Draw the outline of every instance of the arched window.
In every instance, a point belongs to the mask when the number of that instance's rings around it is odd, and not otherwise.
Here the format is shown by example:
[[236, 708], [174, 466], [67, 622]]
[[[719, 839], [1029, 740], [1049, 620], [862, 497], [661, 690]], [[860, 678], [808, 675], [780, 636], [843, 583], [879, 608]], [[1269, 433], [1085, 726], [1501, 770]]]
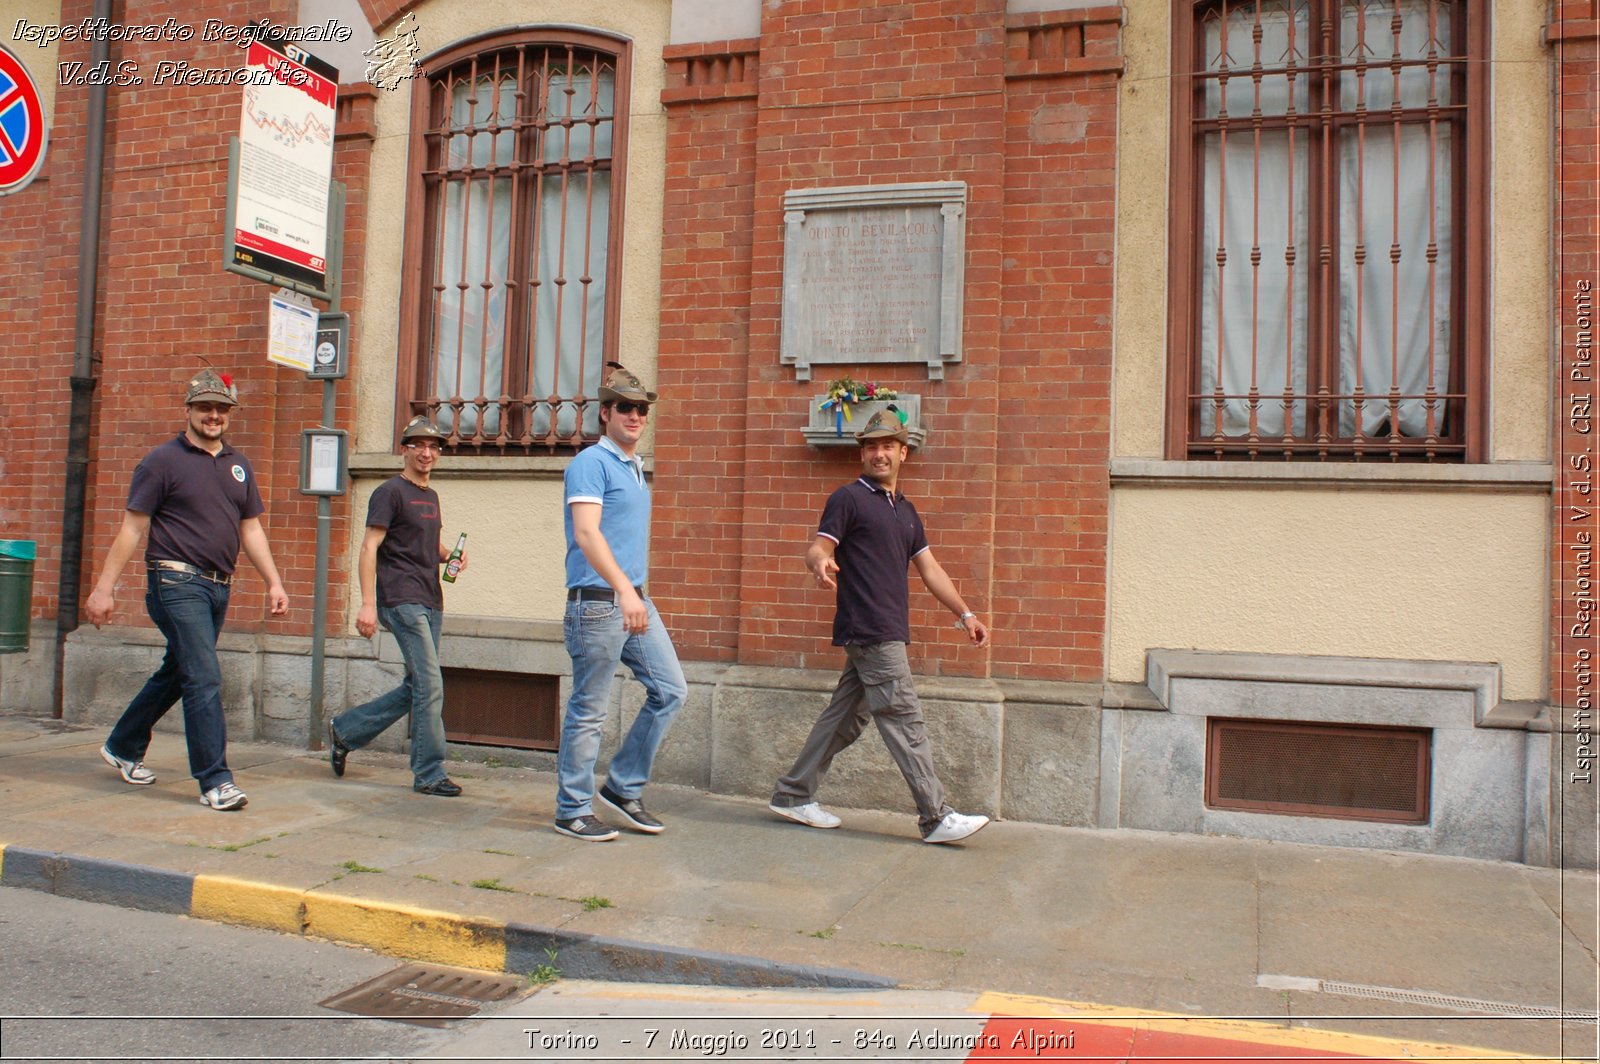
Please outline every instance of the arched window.
[[456, 449], [511, 454], [571, 446], [599, 434], [597, 392], [605, 361], [615, 357], [628, 76], [627, 44], [597, 34], [521, 31], [465, 44], [433, 60], [414, 90], [399, 382], [401, 422], [422, 411], [436, 417]]

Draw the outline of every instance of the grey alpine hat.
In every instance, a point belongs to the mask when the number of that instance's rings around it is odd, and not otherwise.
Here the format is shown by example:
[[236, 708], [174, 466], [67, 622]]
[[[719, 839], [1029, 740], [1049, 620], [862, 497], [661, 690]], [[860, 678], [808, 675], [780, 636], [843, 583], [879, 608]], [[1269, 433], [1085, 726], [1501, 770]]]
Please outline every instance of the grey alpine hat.
[[448, 437], [436, 423], [426, 415], [418, 415], [409, 421], [403, 429], [401, 435], [402, 443], [406, 443], [415, 438], [431, 438], [443, 441]]
[[891, 404], [873, 414], [861, 430], [855, 432], [855, 438], [859, 442], [880, 438], [894, 438], [903, 443], [910, 444], [910, 429], [900, 419], [897, 407]]
[[237, 390], [230, 375], [218, 373], [210, 368], [205, 368], [188, 381], [184, 402], [186, 405], [198, 402], [223, 402], [231, 405], [238, 405]]
[[645, 388], [640, 379], [619, 362], [606, 362], [612, 371], [600, 386], [598, 396], [602, 403], [622, 401], [653, 403], [657, 402], [657, 393]]

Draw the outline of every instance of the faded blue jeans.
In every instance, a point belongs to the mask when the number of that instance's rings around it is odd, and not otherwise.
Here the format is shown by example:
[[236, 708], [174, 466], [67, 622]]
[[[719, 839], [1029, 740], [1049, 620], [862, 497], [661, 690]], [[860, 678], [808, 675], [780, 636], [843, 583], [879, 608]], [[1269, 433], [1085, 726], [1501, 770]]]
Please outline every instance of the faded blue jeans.
[[190, 769], [202, 793], [234, 779], [226, 761], [226, 724], [221, 698], [221, 675], [215, 646], [227, 612], [231, 588], [196, 574], [151, 569], [148, 574], [146, 604], [148, 614], [168, 641], [164, 661], [134, 698], [111, 731], [106, 744], [113, 755], [129, 760], [142, 762], [150, 744], [154, 726], [181, 696]]
[[593, 812], [594, 776], [613, 678], [619, 664], [626, 664], [646, 690], [646, 699], [610, 763], [607, 785], [621, 800], [637, 799], [649, 779], [655, 754], [687, 696], [687, 686], [674, 646], [654, 605], [647, 598], [648, 628], [643, 634], [629, 635], [623, 628], [621, 611], [613, 601], [569, 601], [564, 617], [564, 638], [573, 669], [572, 689], [563, 720], [559, 752], [556, 820], [566, 820]]
[[341, 743], [353, 750], [364, 747], [397, 720], [409, 713], [411, 718], [411, 766], [417, 788], [445, 779], [446, 738], [442, 717], [444, 689], [438, 654], [443, 611], [419, 604], [404, 604], [378, 607], [379, 622], [394, 635], [405, 664], [405, 678], [401, 685], [369, 702], [348, 709], [333, 719], [332, 725]]

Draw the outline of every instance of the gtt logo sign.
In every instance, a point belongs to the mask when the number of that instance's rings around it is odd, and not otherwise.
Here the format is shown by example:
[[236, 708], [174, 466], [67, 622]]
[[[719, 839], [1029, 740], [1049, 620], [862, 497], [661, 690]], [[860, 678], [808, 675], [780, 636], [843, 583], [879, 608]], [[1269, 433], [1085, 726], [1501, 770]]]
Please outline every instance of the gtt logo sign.
[[43, 163], [48, 138], [40, 92], [20, 60], [0, 45], [0, 197], [19, 191], [32, 181]]

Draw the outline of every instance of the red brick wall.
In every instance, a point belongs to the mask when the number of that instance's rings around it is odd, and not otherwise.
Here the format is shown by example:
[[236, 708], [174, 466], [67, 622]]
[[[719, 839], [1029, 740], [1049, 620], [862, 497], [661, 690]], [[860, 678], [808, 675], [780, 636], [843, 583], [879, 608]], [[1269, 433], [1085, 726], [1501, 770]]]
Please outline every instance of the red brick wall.
[[[1558, 452], [1553, 516], [1551, 701], [1556, 726], [1591, 734], [1595, 727], [1596, 668], [1600, 666], [1600, 619], [1595, 616], [1597, 593], [1595, 560], [1600, 551], [1600, 491], [1596, 491], [1600, 423], [1594, 403], [1600, 394], [1600, 360], [1595, 359], [1595, 331], [1600, 322], [1600, 63], [1600, 4], [1592, 0], [1565, 0], [1552, 4], [1553, 18], [1547, 30], [1557, 65], [1555, 249], [1557, 268], [1554, 315], [1557, 326], [1555, 428]], [[1570, 761], [1562, 766], [1563, 775], [1581, 768]]]
[[[651, 592], [672, 620], [674, 639], [684, 657], [701, 660], [734, 661], [738, 646], [737, 604], [742, 578], [741, 526], [745, 486], [749, 295], [756, 127], [753, 64], [730, 66], [722, 57], [751, 51], [753, 41], [671, 49], [667, 56], [685, 90], [671, 96], [665, 195], [658, 379], [663, 402], [656, 425]], [[690, 64], [703, 68], [722, 59], [713, 79], [688, 90]]]
[[[923, 673], [1098, 679], [1103, 661], [1107, 425], [1109, 410], [1111, 176], [1114, 162], [1115, 81], [1099, 58], [1116, 40], [1115, 18], [1076, 37], [1073, 57], [1018, 53], [1000, 0], [885, 4], [856, 0], [788, 0], [764, 5], [758, 67], [733, 94], [698, 84], [715, 64], [695, 64], [691, 48], [668, 53], [669, 157], [661, 362], [664, 399], [658, 434], [653, 578], [686, 657], [832, 669], [839, 659], [829, 644], [833, 598], [812, 588], [800, 561], [828, 493], [860, 472], [854, 449], [809, 449], [800, 437], [810, 398], [829, 378], [848, 373], [920, 394], [931, 438], [903, 469], [902, 486], [925, 517], [934, 551], [970, 604], [997, 627], [994, 651], [976, 652], [951, 632], [949, 614], [918, 587], [913, 596], [913, 665]], [[815, 367], [815, 381], [801, 382], [780, 360], [784, 193], [800, 188], [960, 180], [967, 184], [963, 358], [935, 382], [921, 365]], [[738, 54], [740, 41], [704, 49]]]
[[[263, 519], [292, 603], [287, 619], [268, 620], [263, 583], [243, 557], [228, 619], [230, 630], [308, 634], [313, 582], [315, 500], [298, 495], [299, 433], [321, 421], [321, 385], [266, 361], [268, 287], [221, 270], [229, 139], [238, 133], [242, 88], [154, 85], [157, 63], [166, 58], [201, 68], [238, 69], [244, 53], [236, 44], [200, 40], [205, 17], [240, 25], [261, 18], [292, 25], [299, 9], [291, 0], [268, 3], [213, 2], [202, 16], [176, 0], [153, 0], [138, 7], [137, 24], [160, 24], [169, 17], [196, 30], [191, 41], [112, 42], [111, 63], [133, 62], [145, 83], [109, 89], [99, 284], [101, 302], [94, 344], [98, 359], [83, 590], [86, 597], [119, 525], [133, 467], [150, 448], [182, 430], [184, 381], [202, 364], [197, 355], [235, 376], [241, 397], [229, 441], [252, 459], [268, 510]], [[5, 535], [38, 539], [41, 550], [35, 585], [34, 616], [54, 616], [60, 540], [62, 484], [77, 286], [76, 268], [88, 88], [59, 86], [46, 183], [5, 201], [7, 261], [40, 263], [40, 292], [0, 295], [0, 325], [11, 325], [0, 363], [6, 382], [6, 417], [40, 445], [9, 463], [4, 483]], [[335, 174], [348, 188], [347, 232], [364, 231], [368, 137], [340, 137]], [[142, 579], [136, 563], [123, 573], [114, 623], [147, 624], [142, 605]], [[346, 244], [344, 302], [358, 338], [362, 241], [357, 237]], [[349, 537], [348, 505], [335, 501], [333, 571], [345, 568], [340, 549]], [[71, 40], [61, 44], [61, 62], [90, 61], [89, 43]], [[64, 2], [61, 22], [72, 24], [92, 14], [90, 2]], [[331, 582], [330, 615], [336, 628], [343, 613], [343, 580]], [[358, 128], [371, 101], [340, 109]], [[342, 386], [340, 421], [351, 418], [350, 387]], [[13, 495], [13, 471], [28, 488]]]

